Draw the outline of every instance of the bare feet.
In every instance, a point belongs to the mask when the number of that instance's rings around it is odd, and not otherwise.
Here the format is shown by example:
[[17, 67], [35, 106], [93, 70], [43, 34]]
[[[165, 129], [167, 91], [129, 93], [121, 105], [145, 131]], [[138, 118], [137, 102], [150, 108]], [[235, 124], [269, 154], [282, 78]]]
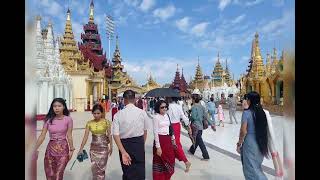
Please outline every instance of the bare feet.
[[186, 173], [189, 172], [189, 171], [191, 164], [189, 161], [185, 163], [186, 167], [185, 171]]

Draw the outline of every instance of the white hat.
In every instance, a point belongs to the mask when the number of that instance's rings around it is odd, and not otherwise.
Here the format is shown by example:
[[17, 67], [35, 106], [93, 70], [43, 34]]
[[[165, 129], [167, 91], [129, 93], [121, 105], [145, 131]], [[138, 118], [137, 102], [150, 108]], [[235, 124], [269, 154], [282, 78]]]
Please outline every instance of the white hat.
[[201, 93], [199, 89], [194, 89], [192, 93], [193, 94], [201, 95]]

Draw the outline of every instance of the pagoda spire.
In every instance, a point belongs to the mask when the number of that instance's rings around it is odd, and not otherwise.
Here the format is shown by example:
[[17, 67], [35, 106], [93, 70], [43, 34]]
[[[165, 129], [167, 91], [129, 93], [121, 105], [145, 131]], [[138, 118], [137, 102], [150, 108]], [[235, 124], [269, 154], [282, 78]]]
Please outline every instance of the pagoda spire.
[[226, 57], [226, 71], [228, 71], [228, 62]]
[[198, 64], [196, 68], [195, 80], [197, 81], [202, 80], [203, 80], [203, 76], [199, 61], [199, 55], [198, 57]]
[[67, 21], [70, 21], [71, 19], [70, 14], [70, 10], [68, 6], [67, 15]]
[[218, 52], [218, 63], [220, 59], [219, 51]]
[[252, 67], [254, 75], [254, 77], [262, 77], [264, 73], [264, 66], [259, 45], [259, 37], [258, 32], [256, 32], [254, 38], [253, 50], [254, 54], [252, 58], [253, 62], [252, 63]]
[[277, 60], [277, 52], [276, 48], [273, 48], [273, 54], [272, 58], [273, 60]]
[[36, 16], [36, 35], [41, 37], [42, 36], [41, 33], [41, 16], [37, 15], [39, 16]]
[[118, 34], [116, 37], [116, 50], [119, 50], [119, 45]]
[[91, 0], [90, 7], [89, 20], [89, 22], [93, 22], [94, 20], [94, 5], [93, 0]]
[[267, 52], [266, 65], [266, 73], [271, 73], [271, 60], [269, 52]]

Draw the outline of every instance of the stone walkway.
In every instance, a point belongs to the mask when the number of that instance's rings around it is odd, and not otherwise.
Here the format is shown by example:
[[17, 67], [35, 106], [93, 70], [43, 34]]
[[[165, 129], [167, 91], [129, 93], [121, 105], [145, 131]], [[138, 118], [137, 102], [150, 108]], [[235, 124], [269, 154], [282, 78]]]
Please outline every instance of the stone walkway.
[[[237, 124], [233, 126], [226, 123], [224, 129], [218, 127], [217, 132], [213, 132], [211, 129], [206, 130], [203, 136], [207, 144], [207, 148], [211, 159], [208, 161], [201, 161], [201, 152], [198, 148], [194, 156], [186, 153], [187, 157], [192, 164], [189, 174], [184, 172], [184, 163], [176, 161], [175, 172], [171, 179], [175, 180], [178, 179], [189, 180], [197, 179], [206, 180], [244, 180], [241, 162], [236, 158], [231, 155], [234, 153], [234, 138], [238, 136], [239, 128]], [[86, 160], [82, 163], [76, 162], [72, 170], [70, 168], [76, 156], [77, 151], [80, 146], [84, 132], [84, 128], [87, 121], [93, 117], [90, 112], [79, 113], [78, 111], [70, 114], [72, 115], [74, 122], [74, 129], [73, 133], [74, 145], [76, 149], [72, 159], [67, 166], [64, 177], [65, 180], [91, 180], [90, 160]], [[122, 180], [122, 172], [120, 164], [117, 146], [114, 144], [113, 154], [111, 156], [108, 161], [106, 179], [115, 180]], [[152, 151], [153, 135], [149, 129], [146, 147], [146, 180], [152, 180]], [[37, 174], [38, 180], [45, 180], [44, 165], [43, 160], [45, 151], [49, 138], [48, 133], [46, 139], [39, 149], [39, 155], [37, 163]], [[182, 134], [181, 139], [184, 151], [187, 152], [187, 150], [191, 144], [190, 139]], [[43, 122], [38, 122], [37, 129], [37, 136], [39, 136]], [[90, 137], [85, 147], [86, 150], [89, 151], [90, 141]], [[218, 151], [215, 147], [218, 147], [226, 151], [224, 152]], [[272, 179], [273, 175], [267, 174], [268, 179]], [[268, 167], [268, 162], [266, 164]]]

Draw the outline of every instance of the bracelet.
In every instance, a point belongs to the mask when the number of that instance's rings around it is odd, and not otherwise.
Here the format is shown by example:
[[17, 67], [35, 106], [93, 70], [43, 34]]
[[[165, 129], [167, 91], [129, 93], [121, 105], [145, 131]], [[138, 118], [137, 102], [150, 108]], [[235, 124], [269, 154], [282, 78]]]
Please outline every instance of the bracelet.
[[76, 148], [72, 148], [68, 151], [74, 151], [75, 149]]

